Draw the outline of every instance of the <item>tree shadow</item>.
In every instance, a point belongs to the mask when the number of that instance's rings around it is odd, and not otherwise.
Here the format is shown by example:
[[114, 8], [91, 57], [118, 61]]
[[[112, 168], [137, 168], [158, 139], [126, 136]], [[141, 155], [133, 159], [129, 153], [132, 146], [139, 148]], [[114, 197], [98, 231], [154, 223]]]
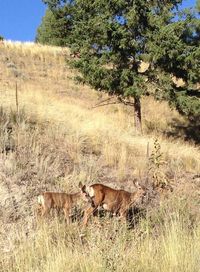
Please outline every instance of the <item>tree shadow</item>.
[[[132, 229], [136, 227], [136, 226], [145, 215], [146, 213], [146, 209], [142, 207], [138, 207], [134, 206], [134, 207], [129, 208], [126, 215], [126, 221], [127, 227], [128, 229]], [[102, 218], [106, 218], [108, 215], [108, 218], [112, 219], [113, 218], [118, 218], [120, 221], [121, 219], [118, 213], [116, 214], [111, 213], [113, 212], [105, 211], [102, 207], [96, 211], [93, 215], [95, 217]]]
[[[75, 221], [80, 223], [80, 221], [81, 223], [84, 216], [84, 209], [83, 209], [80, 207], [75, 207], [73, 210], [73, 212], [71, 216], [71, 221], [74, 222], [75, 222]], [[103, 218], [105, 217], [107, 213], [106, 212], [103, 208], [104, 207], [99, 207], [98, 209], [93, 212], [93, 217]]]
[[200, 117], [196, 117], [188, 121], [188, 124], [184, 124], [179, 120], [175, 118], [172, 120], [171, 127], [174, 128], [170, 131], [165, 131], [165, 135], [169, 136], [167, 137], [180, 138], [184, 138], [184, 140], [188, 141], [192, 141], [196, 144], [200, 144]]
[[128, 229], [132, 229], [136, 227], [136, 225], [140, 222], [141, 218], [144, 218], [146, 214], [146, 209], [139, 207], [132, 207], [128, 210], [127, 214], [126, 219], [128, 227]]

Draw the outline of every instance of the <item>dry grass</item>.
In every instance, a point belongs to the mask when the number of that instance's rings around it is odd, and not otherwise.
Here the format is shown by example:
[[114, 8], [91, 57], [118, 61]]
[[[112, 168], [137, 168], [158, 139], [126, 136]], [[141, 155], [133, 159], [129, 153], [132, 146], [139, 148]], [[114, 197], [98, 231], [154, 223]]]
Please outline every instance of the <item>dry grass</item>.
[[94, 224], [89, 226], [86, 233], [82, 237], [79, 225], [75, 224], [68, 227], [57, 220], [50, 222], [37, 225], [34, 231], [34, 236], [31, 238], [24, 237], [21, 231], [15, 230], [16, 243], [17, 245], [14, 251], [0, 257], [0, 267], [2, 271], [46, 271], [44, 272], [77, 271], [153, 271], [162, 272], [174, 271], [189, 272], [198, 271], [199, 267], [200, 233], [200, 229], [197, 224], [190, 230], [181, 217], [174, 217], [164, 223], [157, 233], [153, 231], [149, 221], [140, 222], [137, 228], [133, 230], [127, 230], [127, 228], [115, 219], [101, 221], [101, 224]]
[[[89, 148], [97, 153], [101, 153], [104, 157], [105, 166], [111, 166], [119, 169], [119, 173], [127, 170], [121, 168], [127, 165], [133, 169], [138, 169], [143, 172], [146, 167], [146, 155], [147, 143], [150, 143], [150, 149], [152, 150], [155, 137], [159, 139], [165, 159], [169, 164], [169, 166], [173, 168], [178, 166], [177, 171], [183, 171], [184, 168], [187, 171], [200, 172], [200, 159], [199, 148], [191, 144], [187, 144], [182, 140], [175, 140], [171, 139], [170, 141], [161, 135], [151, 135], [137, 136], [134, 131], [133, 116], [123, 111], [123, 107], [118, 106], [112, 109], [100, 109], [92, 110], [87, 108], [90, 106], [89, 102], [84, 104], [81, 100], [64, 96], [60, 96], [53, 93], [51, 91], [45, 92], [38, 90], [33, 90], [29, 85], [29, 89], [19, 92], [19, 99], [20, 107], [24, 109], [28, 114], [34, 115], [39, 122], [47, 121], [54, 126], [60, 128], [63, 132], [68, 132], [68, 138], [70, 136], [77, 148], [77, 151], [84, 148]], [[13, 90], [13, 96], [9, 98], [8, 95], [2, 97], [3, 104], [14, 108], [15, 98], [15, 94]]]
[[[0, 84], [0, 150], [5, 152], [0, 153], [0, 216], [1, 220], [0, 249], [2, 253], [0, 260], [0, 271], [145, 271], [198, 271], [199, 265], [198, 253], [200, 248], [199, 240], [200, 236], [198, 210], [199, 205], [198, 196], [199, 186], [191, 178], [193, 174], [200, 172], [200, 156], [199, 147], [180, 138], [167, 138], [165, 133], [173, 130], [174, 119], [181, 123], [185, 122], [176, 111], [170, 109], [166, 103], [160, 103], [148, 98], [143, 100], [144, 136], [138, 136], [134, 130], [132, 109], [119, 105], [91, 109], [93, 105], [106, 96], [101, 96], [87, 86], [76, 85], [73, 80], [74, 71], [69, 70], [65, 65], [64, 59], [69, 52], [65, 48], [65, 54], [60, 48], [44, 47], [39, 45], [5, 42], [0, 48], [0, 73], [1, 77]], [[79, 234], [83, 232], [79, 224], [75, 222], [70, 227], [58, 219], [42, 222], [35, 220], [34, 209], [36, 197], [41, 190], [53, 190], [78, 191], [78, 181], [90, 183], [99, 181], [132, 191], [134, 179], [145, 180], [148, 166], [147, 147], [149, 142], [150, 154], [156, 137], [161, 145], [162, 157], [165, 163], [161, 170], [169, 179], [175, 190], [171, 200], [148, 208], [148, 213], [133, 230], [129, 230], [116, 219], [103, 218], [100, 224], [90, 224], [82, 239]], [[16, 81], [18, 85], [19, 113], [16, 113], [15, 87]], [[11, 150], [6, 154], [5, 149]]]
[[63, 53], [68, 54], [70, 53], [68, 48], [55, 47], [51, 46], [45, 45], [36, 44], [32, 42], [27, 42], [13, 41], [6, 40], [3, 42], [3, 46], [7, 49], [5, 50], [13, 50], [18, 51], [20, 54], [24, 54], [24, 56], [28, 56], [29, 54], [29, 57], [33, 55], [40, 55], [44, 56], [41, 58], [43, 59], [48, 57], [48, 55], [59, 56], [65, 54]]

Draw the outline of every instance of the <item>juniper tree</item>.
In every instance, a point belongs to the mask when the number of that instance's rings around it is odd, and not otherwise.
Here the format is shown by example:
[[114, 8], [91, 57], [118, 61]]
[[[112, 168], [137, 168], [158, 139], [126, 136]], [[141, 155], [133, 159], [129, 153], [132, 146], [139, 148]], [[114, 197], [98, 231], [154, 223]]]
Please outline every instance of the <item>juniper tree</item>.
[[[189, 10], [182, 12], [177, 12], [182, 0], [126, 0], [128, 1], [120, 0], [70, 0], [45, 0], [54, 13], [62, 11], [71, 23], [70, 39], [68, 41], [68, 45], [72, 50], [80, 52], [80, 58], [73, 61], [73, 65], [81, 72], [83, 81], [88, 83], [99, 91], [106, 91], [111, 95], [115, 95], [121, 102], [134, 106], [135, 118], [135, 123], [138, 130], [141, 130], [141, 105], [140, 100], [143, 95], [153, 95], [158, 98], [168, 100], [170, 104], [175, 106], [180, 112], [189, 116], [198, 116], [200, 112], [200, 107], [198, 85], [199, 79], [199, 63], [200, 59], [199, 34], [200, 25], [198, 19], [193, 12]], [[184, 84], [175, 84], [180, 78]], [[145, 64], [146, 68], [142, 70], [140, 64]], [[129, 102], [133, 99], [133, 103]]]
[[35, 41], [40, 43], [43, 44], [59, 46], [66, 46], [70, 30], [70, 25], [69, 21], [65, 17], [62, 11], [54, 13], [49, 9], [47, 9], [45, 14], [40, 25], [37, 30], [37, 34], [35, 40]]
[[198, 12], [200, 13], [200, 0], [196, 0], [196, 7]]

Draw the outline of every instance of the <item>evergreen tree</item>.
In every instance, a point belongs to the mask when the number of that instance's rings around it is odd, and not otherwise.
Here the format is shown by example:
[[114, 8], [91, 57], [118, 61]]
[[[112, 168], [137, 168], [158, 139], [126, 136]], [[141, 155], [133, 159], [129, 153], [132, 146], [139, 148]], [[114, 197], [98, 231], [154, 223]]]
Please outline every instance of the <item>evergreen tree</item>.
[[[198, 116], [200, 112], [199, 92], [197, 86], [200, 81], [199, 60], [200, 62], [199, 31], [200, 23], [194, 13], [189, 10], [182, 12], [178, 12], [178, 7], [182, 0], [152, 0], [148, 1], [144, 0], [129, 0], [125, 1], [121, 0], [79, 0], [75, 1], [63, 0], [44, 0], [55, 13], [60, 12], [62, 10], [72, 23], [72, 29], [68, 44], [73, 50], [80, 52], [80, 58], [73, 61], [73, 65], [81, 72], [83, 81], [88, 83], [100, 91], [106, 91], [111, 95], [116, 95], [119, 101], [130, 104], [134, 106], [136, 128], [141, 131], [141, 108], [140, 99], [142, 95], [147, 95], [151, 94], [158, 98], [167, 100], [181, 112], [189, 116]], [[150, 92], [150, 86], [156, 86], [155, 90]], [[182, 80], [182, 84], [176, 83]], [[133, 99], [133, 103], [129, 102]]]
[[69, 22], [64, 15], [63, 12], [58, 13], [54, 13], [49, 9], [47, 9], [45, 15], [42, 20], [41, 25], [37, 28], [36, 42], [43, 44], [59, 46], [64, 46], [66, 45], [70, 30], [70, 24]]
[[[200, 116], [199, 84], [200, 82], [200, 20], [189, 9], [175, 14], [179, 17], [174, 22], [174, 17], [168, 24], [159, 24], [160, 18], [154, 16], [153, 20], [155, 24], [159, 29], [149, 32], [149, 36], [146, 43], [146, 47], [151, 55], [151, 61], [154, 65], [154, 73], [153, 78], [157, 85], [160, 86], [155, 94], [156, 95], [167, 100], [178, 109], [180, 113], [184, 114], [191, 118]], [[171, 79], [175, 77], [175, 81]]]
[[200, 13], [200, 0], [196, 0], [196, 7], [198, 12]]

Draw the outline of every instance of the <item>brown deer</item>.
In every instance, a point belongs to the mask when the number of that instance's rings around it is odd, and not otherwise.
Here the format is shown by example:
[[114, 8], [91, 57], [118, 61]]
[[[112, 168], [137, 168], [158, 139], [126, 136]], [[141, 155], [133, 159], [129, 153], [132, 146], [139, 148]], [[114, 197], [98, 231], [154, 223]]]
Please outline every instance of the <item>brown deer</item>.
[[90, 216], [101, 206], [106, 210], [111, 212], [115, 215], [118, 214], [121, 218], [126, 218], [128, 210], [140, 202], [145, 194], [145, 191], [140, 185], [135, 192], [131, 193], [124, 190], [117, 190], [109, 187], [102, 184], [94, 184], [89, 186], [83, 185], [80, 182], [79, 186], [81, 190], [82, 197], [86, 199], [90, 204], [88, 208], [84, 211], [84, 215], [83, 224], [86, 225]]
[[42, 192], [38, 197], [38, 201], [39, 207], [41, 211], [41, 216], [43, 217], [49, 213], [51, 209], [55, 209], [59, 210], [62, 209], [64, 213], [67, 223], [71, 222], [70, 221], [70, 217], [72, 212], [72, 208], [76, 206], [77, 205], [80, 198], [81, 194], [80, 192], [72, 194], [70, 194], [59, 192]]

